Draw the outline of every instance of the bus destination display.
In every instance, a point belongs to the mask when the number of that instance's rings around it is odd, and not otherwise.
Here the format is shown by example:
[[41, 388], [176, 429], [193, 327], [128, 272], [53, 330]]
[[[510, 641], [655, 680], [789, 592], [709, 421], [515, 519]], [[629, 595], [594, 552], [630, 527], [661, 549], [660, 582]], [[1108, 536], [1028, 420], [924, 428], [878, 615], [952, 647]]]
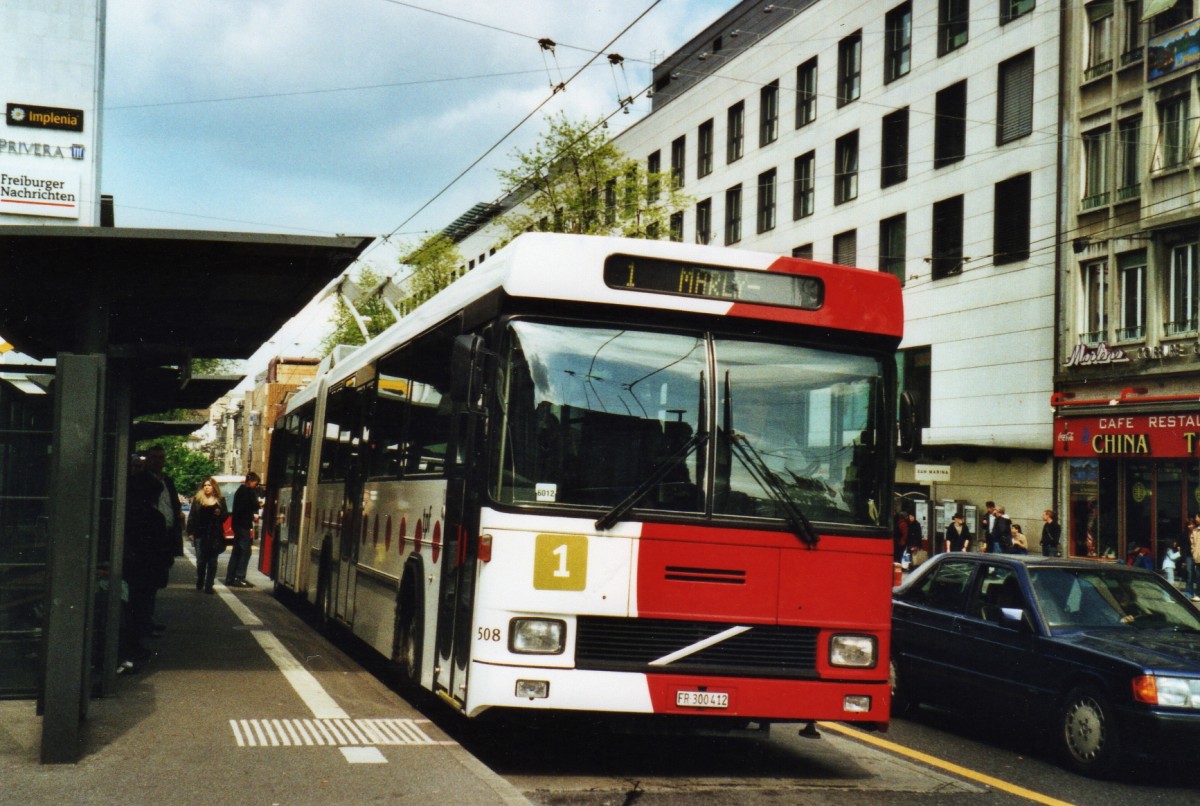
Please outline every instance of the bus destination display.
[[820, 309], [823, 303], [823, 283], [820, 278], [688, 263], [618, 254], [607, 257], [604, 269], [604, 281], [609, 287], [705, 298], [719, 299], [811, 310]]

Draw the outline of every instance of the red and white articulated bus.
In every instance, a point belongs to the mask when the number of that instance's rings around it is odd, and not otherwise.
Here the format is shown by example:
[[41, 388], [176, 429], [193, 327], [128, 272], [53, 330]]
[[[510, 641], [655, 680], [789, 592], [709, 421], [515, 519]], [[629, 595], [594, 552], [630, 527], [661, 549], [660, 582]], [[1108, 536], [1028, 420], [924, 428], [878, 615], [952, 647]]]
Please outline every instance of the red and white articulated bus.
[[894, 355], [904, 326], [900, 286], [893, 275], [739, 250], [666, 242], [549, 234], [524, 234], [375, 339], [339, 361], [293, 398], [273, 432], [268, 496], [277, 588], [304, 596], [321, 614], [393, 661], [408, 681], [436, 693], [468, 717], [499, 708], [728, 717], [743, 722], [834, 720], [884, 725], [889, 711], [888, 658], [893, 561], [889, 518], [896, 422]]

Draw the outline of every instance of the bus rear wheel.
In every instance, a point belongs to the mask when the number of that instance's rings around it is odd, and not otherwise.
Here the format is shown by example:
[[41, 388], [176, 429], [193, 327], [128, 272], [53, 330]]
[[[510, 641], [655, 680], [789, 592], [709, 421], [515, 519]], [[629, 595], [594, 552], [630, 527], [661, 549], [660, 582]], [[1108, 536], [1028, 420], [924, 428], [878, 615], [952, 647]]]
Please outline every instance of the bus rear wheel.
[[423, 626], [412, 589], [402, 590], [397, 605], [395, 635], [395, 661], [403, 683], [412, 686], [418, 685], [420, 678]]

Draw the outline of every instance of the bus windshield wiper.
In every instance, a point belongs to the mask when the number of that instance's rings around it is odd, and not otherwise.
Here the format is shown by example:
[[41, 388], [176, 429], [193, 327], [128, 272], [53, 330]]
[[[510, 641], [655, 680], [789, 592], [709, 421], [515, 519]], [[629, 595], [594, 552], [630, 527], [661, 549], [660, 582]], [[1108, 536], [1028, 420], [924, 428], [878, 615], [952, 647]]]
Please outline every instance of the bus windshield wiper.
[[783, 485], [778, 476], [770, 469], [761, 455], [753, 446], [745, 435], [737, 433], [732, 427], [732, 398], [730, 377], [727, 370], [724, 381], [725, 391], [724, 411], [725, 433], [732, 450], [762, 489], [779, 505], [793, 533], [810, 548], [815, 547], [819, 540], [819, 536], [815, 529]]
[[664, 479], [666, 475], [687, 459], [690, 454], [708, 439], [710, 433], [705, 430], [694, 433], [677, 451], [654, 468], [633, 490], [629, 495], [598, 519], [595, 523], [595, 528], [602, 531], [610, 528], [616, 523], [646, 495], [653, 487]]

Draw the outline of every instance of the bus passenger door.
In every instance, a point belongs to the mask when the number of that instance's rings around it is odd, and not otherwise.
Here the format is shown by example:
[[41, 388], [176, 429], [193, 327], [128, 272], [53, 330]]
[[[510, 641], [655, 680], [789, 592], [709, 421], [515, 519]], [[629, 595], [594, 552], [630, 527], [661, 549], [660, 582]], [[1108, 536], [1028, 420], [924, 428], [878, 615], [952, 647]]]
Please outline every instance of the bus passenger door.
[[347, 624], [353, 624], [358, 554], [363, 532], [362, 502], [364, 463], [367, 441], [364, 434], [365, 406], [371, 395], [356, 384], [347, 384], [331, 392], [326, 414], [326, 433], [331, 436], [335, 427], [337, 444], [332, 458], [336, 465], [332, 470], [334, 477], [343, 481], [340, 509], [339, 527], [334, 530], [329, 583], [329, 607], [331, 616]]
[[444, 689], [461, 705], [465, 705], [467, 689], [467, 672], [471, 649], [481, 490], [478, 472], [483, 466], [481, 458], [484, 411], [482, 407], [483, 341], [478, 335], [459, 336], [453, 347], [451, 365], [451, 394], [454, 410], [451, 439], [453, 461], [448, 463], [446, 500], [437, 627], [437, 686]]

